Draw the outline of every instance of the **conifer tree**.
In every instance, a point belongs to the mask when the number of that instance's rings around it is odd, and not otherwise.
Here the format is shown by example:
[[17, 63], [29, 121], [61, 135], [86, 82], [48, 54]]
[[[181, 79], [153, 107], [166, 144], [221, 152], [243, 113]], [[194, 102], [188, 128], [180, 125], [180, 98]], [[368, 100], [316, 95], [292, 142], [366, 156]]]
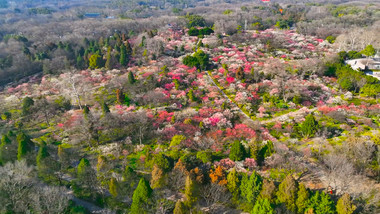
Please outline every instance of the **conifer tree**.
[[86, 104], [83, 109], [83, 114], [86, 119], [87, 119], [88, 116], [90, 111], [88, 106]]
[[297, 193], [296, 205], [297, 207], [297, 213], [302, 214], [304, 213], [308, 205], [308, 202], [310, 195], [309, 191], [306, 188], [302, 182], [299, 186], [299, 189]]
[[247, 175], [243, 175], [242, 181], [240, 186], [241, 194], [242, 198], [243, 198], [249, 203], [254, 203], [256, 199], [259, 194], [262, 187], [262, 178], [254, 171], [248, 179], [248, 176]]
[[340, 214], [352, 214], [356, 209], [356, 207], [352, 202], [349, 194], [346, 193], [338, 200], [336, 208], [337, 208], [337, 213]]
[[290, 173], [279, 186], [279, 189], [277, 193], [277, 197], [280, 203], [284, 203], [286, 206], [289, 211], [294, 212], [296, 211], [296, 203], [295, 205], [297, 189], [297, 184], [292, 175]]
[[119, 61], [122, 66], [126, 66], [128, 64], [127, 59], [126, 47], [122, 44], [120, 47], [120, 59]]
[[227, 176], [227, 187], [230, 192], [231, 192], [236, 200], [239, 193], [239, 179], [235, 168], [233, 168], [229, 173]]
[[308, 203], [308, 208], [305, 210], [314, 214], [331, 214], [335, 213], [335, 208], [334, 203], [331, 199], [330, 196], [323, 192], [321, 194], [318, 190], [309, 200]]
[[302, 136], [306, 137], [306, 138], [314, 136], [314, 135], [317, 131], [319, 128], [318, 122], [316, 121], [314, 116], [312, 114], [308, 114], [310, 115], [306, 116], [305, 120], [302, 124], [300, 128], [300, 130], [302, 134]]
[[270, 181], [265, 179], [263, 182], [263, 185], [259, 195], [260, 200], [261, 199], [267, 199], [270, 203], [274, 203], [275, 201], [276, 186], [275, 185], [273, 181]]
[[176, 205], [175, 203], [175, 207], [173, 213], [174, 214], [185, 214], [189, 213], [187, 208], [186, 208], [184, 204], [181, 200], [177, 200]]
[[11, 141], [8, 135], [4, 134], [1, 139], [0, 148], [0, 166], [6, 162], [12, 159], [11, 157], [12, 155], [11, 153], [14, 151], [11, 151], [10, 147]]
[[32, 151], [33, 142], [30, 139], [30, 138], [23, 133], [21, 133], [17, 135], [18, 148], [17, 159], [20, 160], [25, 157], [25, 156], [28, 152]]
[[185, 196], [186, 198], [184, 203], [188, 208], [192, 208], [192, 207], [197, 200], [196, 193], [196, 189], [195, 185], [193, 181], [190, 177], [191, 176], [187, 176], [186, 178], [185, 187]]
[[117, 183], [115, 179], [115, 178], [112, 177], [109, 184], [109, 190], [110, 194], [114, 197], [117, 197], [118, 195], [117, 187]]
[[130, 213], [133, 214], [137, 214], [146, 213], [148, 212], [147, 207], [149, 205], [150, 199], [151, 196], [153, 191], [150, 186], [148, 182], [143, 178], [141, 178], [139, 183], [133, 194], [132, 201], [132, 203]]
[[107, 113], [110, 113], [110, 110], [108, 106], [104, 101], [102, 104], [102, 112], [104, 117]]
[[79, 69], [83, 69], [85, 66], [85, 62], [82, 56], [80, 55], [78, 55], [76, 59], [76, 67]]
[[134, 75], [131, 71], [128, 73], [128, 80], [130, 84], [132, 84], [136, 82]]
[[160, 188], [163, 186], [163, 182], [164, 182], [163, 178], [164, 174], [163, 176], [163, 170], [161, 169], [156, 165], [154, 165], [153, 168], [152, 172], [151, 185], [153, 189]]
[[244, 159], [245, 157], [246, 152], [244, 146], [238, 141], [236, 141], [232, 144], [229, 156], [230, 159], [234, 161], [240, 161]]
[[36, 159], [36, 163], [39, 170], [42, 170], [44, 164], [43, 161], [45, 158], [49, 156], [49, 154], [47, 150], [46, 144], [42, 143], [44, 144], [40, 146], [39, 149]]
[[110, 69], [112, 68], [111, 61], [111, 49], [110, 45], [107, 49], [107, 53], [106, 58], [105, 68], [109, 70]]
[[87, 172], [91, 167], [90, 163], [86, 158], [82, 158], [79, 163], [77, 169], [77, 173], [78, 177], [85, 177]]
[[27, 96], [27, 97], [24, 98], [22, 104], [22, 115], [28, 115], [30, 113], [30, 109], [34, 104], [34, 100], [31, 98]]
[[268, 199], [258, 199], [255, 204], [253, 210], [252, 208], [251, 214], [273, 214], [274, 212], [274, 210]]

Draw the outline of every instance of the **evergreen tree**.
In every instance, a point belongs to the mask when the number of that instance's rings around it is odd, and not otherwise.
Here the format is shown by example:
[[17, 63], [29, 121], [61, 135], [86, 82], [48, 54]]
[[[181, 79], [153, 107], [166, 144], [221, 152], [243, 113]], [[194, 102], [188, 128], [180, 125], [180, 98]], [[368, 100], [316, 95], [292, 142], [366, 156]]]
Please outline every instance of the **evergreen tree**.
[[85, 177], [89, 168], [91, 168], [90, 162], [85, 158], [82, 158], [79, 163], [77, 169], [77, 175], [80, 179], [80, 177]]
[[111, 61], [111, 49], [110, 45], [107, 49], [107, 53], [106, 58], [105, 68], [109, 70], [110, 69], [112, 68]]
[[304, 213], [308, 205], [308, 202], [310, 195], [309, 191], [306, 188], [302, 182], [299, 186], [299, 189], [297, 193], [296, 205], [297, 207], [297, 213], [302, 214]]
[[79, 69], [83, 69], [85, 67], [85, 63], [83, 57], [79, 55], [78, 55], [76, 59], [76, 67]]
[[249, 203], [254, 203], [256, 199], [259, 194], [262, 187], [262, 178], [254, 171], [249, 178], [249, 180], [247, 175], [243, 175], [242, 181], [240, 187], [242, 197]]
[[158, 165], [154, 165], [153, 167], [151, 181], [151, 186], [153, 189], [160, 188], [163, 186], [164, 182], [164, 177], [163, 170], [158, 167], [156, 166]]
[[119, 61], [122, 66], [126, 66], [128, 64], [127, 59], [126, 47], [122, 44], [120, 47], [120, 59]]
[[244, 159], [245, 157], [246, 152], [244, 147], [239, 141], [235, 141], [232, 145], [230, 151], [229, 158], [234, 161], [240, 161]]
[[340, 214], [352, 214], [356, 209], [356, 207], [352, 202], [349, 194], [346, 193], [338, 200], [336, 208], [337, 208], [337, 213]]
[[108, 106], [104, 101], [102, 104], [102, 112], [104, 117], [107, 113], [110, 113], [110, 110]]
[[188, 93], [187, 94], [188, 99], [191, 101], [195, 101], [195, 98], [193, 93], [193, 89], [190, 89]]
[[277, 193], [277, 197], [280, 203], [284, 203], [286, 206], [289, 211], [294, 212], [296, 211], [296, 203], [295, 205], [297, 189], [297, 184], [292, 175], [290, 173], [279, 186], [279, 189]]
[[12, 152], [10, 148], [11, 141], [7, 135], [6, 134], [2, 136], [0, 146], [0, 166], [11, 160]]
[[18, 148], [17, 159], [20, 160], [25, 157], [25, 156], [28, 152], [32, 151], [33, 142], [30, 139], [30, 138], [23, 133], [21, 133], [17, 135]]
[[310, 199], [308, 203], [308, 208], [306, 209], [309, 213], [311, 208], [313, 214], [331, 214], [335, 213], [335, 208], [334, 203], [331, 199], [330, 196], [323, 192], [321, 194], [318, 190]]
[[229, 173], [227, 176], [227, 187], [230, 192], [231, 192], [235, 199], [236, 199], [239, 193], [239, 179], [235, 168], [233, 168]]
[[253, 210], [252, 208], [251, 214], [273, 214], [274, 212], [274, 210], [272, 206], [269, 201], [270, 200], [264, 199], [258, 199], [255, 204]]
[[188, 208], [192, 208], [192, 207], [197, 200], [196, 193], [196, 187], [193, 181], [190, 177], [191, 176], [187, 176], [186, 178], [185, 187], [185, 195], [186, 199], [185, 199], [184, 203]]
[[128, 80], [130, 84], [132, 84], [136, 82], [134, 75], [131, 71], [128, 73]]
[[149, 201], [153, 191], [150, 186], [148, 182], [143, 178], [141, 178], [139, 183], [133, 194], [132, 201], [133, 201], [131, 207], [130, 213], [133, 214], [137, 214], [146, 213], [148, 212], [147, 207], [149, 205]]
[[28, 115], [30, 113], [30, 109], [34, 104], [34, 100], [31, 98], [27, 96], [27, 97], [24, 98], [22, 104], [22, 115]]
[[310, 115], [306, 116], [305, 120], [302, 124], [300, 128], [300, 130], [303, 136], [309, 138], [307, 137], [312, 137], [316, 133], [319, 128], [318, 122], [316, 121], [314, 116], [312, 114], [308, 114]]
[[89, 60], [89, 68], [92, 69], [96, 69], [102, 67], [102, 62], [103, 64], [102, 57], [97, 53], [93, 54], [92, 54]]
[[90, 111], [88, 106], [86, 104], [83, 109], [83, 114], [86, 119], [87, 119], [88, 115]]
[[176, 205], [175, 203], [175, 207], [173, 213], [174, 214], [185, 214], [189, 213], [188, 210], [184, 204], [181, 200], [177, 200]]
[[39, 149], [36, 159], [37, 168], [40, 170], [44, 170], [41, 168], [44, 168], [44, 162], [43, 164], [44, 159], [48, 157], [49, 155], [48, 151], [47, 150], [46, 144], [44, 142], [39, 148]]
[[117, 197], [118, 196], [118, 192], [117, 189], [118, 191], [117, 183], [115, 179], [115, 178], [112, 177], [109, 184], [109, 190], [110, 194], [114, 197]]
[[273, 181], [270, 181], [265, 179], [263, 182], [263, 184], [262, 188], [260, 192], [259, 198], [262, 199], [267, 199], [270, 203], [274, 203], [275, 201], [276, 187]]

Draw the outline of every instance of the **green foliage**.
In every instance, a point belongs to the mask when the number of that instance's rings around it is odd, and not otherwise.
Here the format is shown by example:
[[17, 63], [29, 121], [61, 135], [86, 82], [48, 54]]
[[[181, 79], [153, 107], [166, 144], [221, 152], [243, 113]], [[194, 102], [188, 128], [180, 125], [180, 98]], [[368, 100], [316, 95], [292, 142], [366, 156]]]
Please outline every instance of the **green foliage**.
[[197, 29], [198, 28], [192, 27], [188, 30], [188, 35], [191, 36], [198, 36], [199, 34], [199, 30]]
[[319, 127], [319, 125], [315, 118], [312, 114], [308, 114], [310, 115], [306, 116], [305, 121], [301, 124], [300, 129], [302, 136], [306, 137], [307, 138], [314, 136], [314, 134], [318, 131]]
[[223, 12], [224, 15], [228, 15], [234, 12], [230, 9], [228, 9]]
[[292, 20], [288, 20], [282, 19], [278, 21], [277, 21], [275, 26], [281, 29], [288, 29], [292, 26], [294, 22]]
[[85, 177], [86, 175], [86, 173], [91, 166], [89, 160], [85, 159], [87, 158], [82, 158], [79, 163], [77, 169], [77, 173], [78, 177]]
[[275, 213], [273, 207], [267, 199], [258, 199], [255, 204], [254, 208], [252, 209], [251, 214], [271, 214]]
[[195, 98], [193, 93], [193, 89], [190, 89], [188, 93], [187, 94], [188, 99], [191, 101], [195, 101]]
[[107, 49], [106, 59], [105, 66], [106, 69], [110, 69], [112, 68], [111, 61], [111, 48], [110, 45]]
[[17, 159], [19, 160], [23, 159], [28, 152], [32, 151], [33, 145], [34, 145], [33, 143], [28, 136], [23, 133], [21, 133], [17, 135], [18, 148]]
[[184, 56], [183, 63], [187, 66], [192, 67], [196, 67], [199, 69], [206, 69], [209, 64], [209, 58], [208, 54], [206, 54], [201, 50], [199, 50], [192, 55], [194, 56], [189, 55], [185, 57]]
[[174, 214], [185, 214], [189, 213], [188, 210], [184, 204], [181, 200], [177, 200], [176, 205], [175, 203], [175, 207], [173, 213]]
[[198, 151], [196, 155], [196, 157], [204, 163], [211, 163], [213, 159], [213, 156], [211, 151]]
[[110, 194], [114, 197], [117, 197], [118, 195], [118, 189], [116, 179], [112, 177], [109, 184], [109, 190]]
[[194, 15], [189, 15], [188, 13], [185, 17], [187, 20], [188, 21], [187, 26], [189, 28], [198, 26], [200, 27], [204, 27], [206, 25], [206, 21], [205, 20], [202, 16], [193, 14]]
[[150, 186], [148, 181], [147, 181], [143, 178], [141, 178], [139, 183], [133, 194], [132, 201], [133, 201], [131, 207], [130, 213], [133, 214], [148, 213], [147, 206], [148, 205], [153, 191]]
[[360, 89], [360, 93], [364, 95], [370, 97], [372, 97], [376, 98], [376, 96], [380, 94], [380, 84], [366, 84]]
[[296, 203], [297, 209], [297, 213], [302, 214], [304, 213], [306, 208], [307, 208], [308, 204], [308, 202], [310, 195], [309, 191], [306, 188], [302, 182], [299, 186], [299, 189], [297, 193], [297, 198]]
[[238, 198], [237, 197], [239, 193], [239, 178], [235, 168], [233, 168], [229, 173], [227, 176], [227, 189], [231, 192], [234, 197], [234, 198]]
[[335, 42], [336, 38], [335, 36], [329, 35], [331, 36], [327, 36], [326, 39], [330, 44], [333, 44]]
[[277, 193], [277, 197], [279, 202], [285, 204], [288, 210], [295, 212], [296, 210], [296, 202], [297, 184], [292, 175], [288, 175], [283, 182], [279, 185], [279, 189]]
[[335, 213], [335, 207], [334, 203], [331, 199], [330, 196], [323, 192], [321, 194], [318, 190], [310, 199], [308, 203], [309, 204], [307, 210], [311, 208], [315, 214], [331, 214]]
[[364, 49], [359, 53], [361, 53], [366, 56], [368, 57], [373, 56], [376, 54], [376, 51], [372, 45], [367, 45], [365, 49]]
[[130, 71], [128, 74], [128, 80], [129, 84], [134, 84], [136, 82], [134, 74]]
[[94, 55], [93, 53], [89, 59], [89, 68], [92, 69], [97, 69], [103, 67], [103, 62], [102, 58], [99, 54], [95, 53]]
[[253, 203], [255, 202], [257, 197], [259, 194], [262, 187], [262, 179], [260, 175], [259, 175], [254, 171], [249, 178], [248, 178], [247, 174], [243, 174], [240, 187], [241, 197], [246, 201], [249, 203]]
[[49, 153], [48, 153], [46, 145], [43, 143], [39, 148], [39, 149], [36, 159], [36, 163], [38, 168], [41, 168], [43, 164], [43, 162], [42, 161], [49, 156]]
[[267, 199], [270, 203], [274, 203], [275, 201], [276, 187], [273, 181], [268, 181], [270, 180], [265, 179], [263, 183], [262, 188], [260, 192], [259, 197], [261, 199]]
[[262, 161], [267, 157], [271, 156], [274, 152], [273, 142], [269, 141], [267, 141], [266, 144], [264, 144], [261, 148], [258, 153], [258, 160], [261, 161]]
[[352, 202], [349, 194], [346, 193], [338, 200], [336, 208], [338, 210], [336, 210], [338, 214], [352, 214], [356, 209], [356, 207]]
[[235, 141], [232, 145], [230, 151], [229, 158], [234, 161], [239, 161], [243, 160], [246, 156], [246, 151], [244, 147], [239, 141]]
[[170, 147], [174, 147], [180, 145], [181, 142], [186, 140], [186, 137], [182, 135], [174, 135], [171, 140], [170, 145]]
[[110, 113], [110, 110], [108, 106], [104, 101], [102, 104], [102, 112], [104, 117], [107, 113]]
[[28, 115], [30, 113], [30, 109], [34, 104], [34, 103], [33, 99], [27, 96], [27, 97], [24, 98], [22, 104], [22, 115]]
[[186, 177], [185, 188], [185, 199], [184, 203], [188, 208], [192, 208], [192, 207], [197, 200], [196, 193], [196, 186], [194, 182], [191, 178], [192, 177], [188, 176]]
[[182, 12], [182, 9], [176, 8], [172, 8], [172, 12], [175, 14], [180, 14], [178, 13]]
[[158, 167], [165, 172], [166, 172], [170, 171], [173, 167], [173, 160], [167, 156], [162, 153], [160, 153], [156, 155], [154, 159], [154, 164]]

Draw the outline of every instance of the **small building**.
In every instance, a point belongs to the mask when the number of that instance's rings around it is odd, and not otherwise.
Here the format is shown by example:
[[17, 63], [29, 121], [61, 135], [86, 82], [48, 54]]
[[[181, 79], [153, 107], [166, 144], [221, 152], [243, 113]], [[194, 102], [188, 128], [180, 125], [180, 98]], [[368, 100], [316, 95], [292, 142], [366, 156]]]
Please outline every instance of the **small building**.
[[372, 59], [360, 58], [362, 59], [358, 59], [346, 60], [345, 63], [349, 65], [355, 70], [362, 70], [360, 71], [369, 70], [380, 70], [380, 59], [378, 58], [370, 58]]

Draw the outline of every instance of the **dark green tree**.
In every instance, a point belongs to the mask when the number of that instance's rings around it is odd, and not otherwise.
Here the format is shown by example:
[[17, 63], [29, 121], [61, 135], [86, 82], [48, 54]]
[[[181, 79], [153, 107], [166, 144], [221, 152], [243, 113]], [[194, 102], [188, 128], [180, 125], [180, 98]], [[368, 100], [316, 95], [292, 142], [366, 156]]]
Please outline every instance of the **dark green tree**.
[[31, 152], [34, 145], [33, 143], [28, 136], [23, 133], [21, 133], [17, 135], [18, 148], [17, 159], [20, 160], [24, 158], [28, 152]]
[[27, 96], [27, 97], [24, 98], [22, 104], [22, 114], [24, 115], [28, 115], [30, 113], [30, 109], [34, 104], [34, 100], [31, 98]]
[[235, 141], [232, 145], [230, 151], [229, 158], [234, 161], [240, 161], [244, 159], [246, 155], [246, 151], [244, 147], [239, 141]]
[[119, 61], [122, 66], [126, 66], [128, 63], [127, 57], [127, 53], [126, 48], [124, 44], [123, 43], [120, 47], [120, 57]]
[[107, 53], [106, 57], [105, 68], [109, 70], [110, 69], [112, 68], [111, 59], [111, 49], [110, 45], [107, 49]]
[[134, 84], [136, 81], [133, 73], [130, 71], [128, 74], [128, 80], [130, 84]]
[[318, 131], [319, 127], [318, 123], [315, 119], [315, 118], [312, 114], [308, 114], [310, 115], [306, 116], [305, 121], [301, 124], [300, 129], [302, 136], [306, 137], [307, 138], [314, 136], [314, 134]]
[[110, 113], [110, 110], [107, 104], [105, 103], [107, 102], [103, 102], [102, 105], [102, 112], [104, 117], [107, 113]]

